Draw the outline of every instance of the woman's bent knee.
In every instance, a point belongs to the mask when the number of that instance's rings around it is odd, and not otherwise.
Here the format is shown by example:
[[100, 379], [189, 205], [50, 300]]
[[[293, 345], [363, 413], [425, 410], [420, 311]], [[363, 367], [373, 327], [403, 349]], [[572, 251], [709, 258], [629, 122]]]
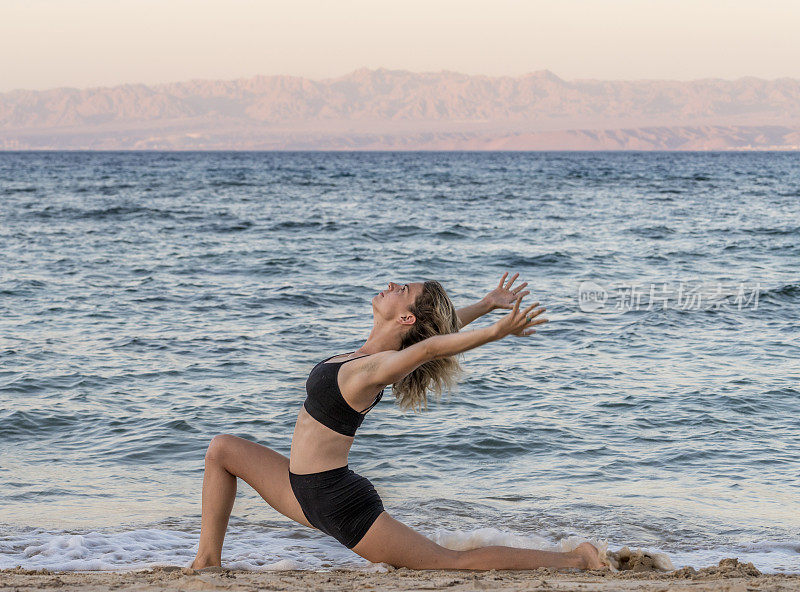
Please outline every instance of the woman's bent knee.
[[205, 458], [206, 462], [211, 462], [220, 464], [224, 463], [226, 452], [232, 442], [237, 437], [227, 434], [221, 434], [213, 437], [206, 452]]

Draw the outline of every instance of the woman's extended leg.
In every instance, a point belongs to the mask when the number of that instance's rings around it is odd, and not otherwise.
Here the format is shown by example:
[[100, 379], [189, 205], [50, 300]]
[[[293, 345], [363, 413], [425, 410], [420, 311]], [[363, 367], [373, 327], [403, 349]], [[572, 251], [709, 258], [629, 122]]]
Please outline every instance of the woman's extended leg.
[[513, 569], [522, 570], [542, 567], [592, 569], [600, 569], [603, 565], [599, 559], [597, 549], [588, 543], [584, 543], [574, 551], [565, 553], [543, 551], [503, 546], [489, 546], [463, 551], [455, 551], [441, 546], [383, 512], [373, 524], [366, 534], [352, 550], [372, 563], [382, 562], [398, 567], [406, 567], [412, 569], [466, 569], [470, 570]]
[[301, 509], [290, 486], [288, 473], [289, 459], [269, 448], [232, 435], [220, 435], [213, 438], [205, 456], [205, 466], [202, 495], [202, 512], [200, 541], [198, 551], [192, 567], [199, 568], [213, 565], [220, 566], [223, 542], [236, 494], [237, 478], [241, 478], [257, 491], [266, 502], [280, 513], [302, 524], [311, 527]]

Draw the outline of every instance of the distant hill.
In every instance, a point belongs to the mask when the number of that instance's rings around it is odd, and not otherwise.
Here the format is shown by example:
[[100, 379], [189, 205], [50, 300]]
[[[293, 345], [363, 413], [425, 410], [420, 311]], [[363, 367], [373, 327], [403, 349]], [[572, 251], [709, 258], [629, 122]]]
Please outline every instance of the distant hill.
[[156, 85], [133, 84], [87, 89], [62, 88], [43, 91], [18, 90], [0, 94], [0, 149], [400, 149], [471, 150], [618, 149], [661, 150], [800, 149], [800, 80], [743, 78], [737, 80], [705, 79], [685, 82], [656, 80], [625, 81], [565, 80], [546, 70], [515, 77], [490, 77], [445, 71], [418, 73], [400, 70], [362, 68], [342, 77], [318, 80], [289, 76], [266, 76], [226, 81], [202, 80]]

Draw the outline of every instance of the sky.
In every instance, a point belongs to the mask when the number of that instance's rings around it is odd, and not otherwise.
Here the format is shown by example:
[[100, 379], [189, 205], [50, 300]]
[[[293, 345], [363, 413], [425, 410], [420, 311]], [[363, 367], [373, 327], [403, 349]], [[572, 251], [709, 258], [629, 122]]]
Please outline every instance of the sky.
[[800, 77], [800, 0], [423, 0], [0, 0], [0, 90], [106, 86], [125, 83], [155, 83], [196, 79], [229, 79], [285, 73], [317, 79], [341, 76], [361, 67], [432, 71], [448, 70], [493, 76], [518, 75], [547, 68], [565, 79], [677, 79], [759, 77], [763, 78]]

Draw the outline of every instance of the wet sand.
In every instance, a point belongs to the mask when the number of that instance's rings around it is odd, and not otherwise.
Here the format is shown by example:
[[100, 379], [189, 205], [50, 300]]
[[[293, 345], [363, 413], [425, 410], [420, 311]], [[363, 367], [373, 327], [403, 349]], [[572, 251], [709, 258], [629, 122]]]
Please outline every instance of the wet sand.
[[255, 592], [264, 590], [307, 591], [369, 590], [378, 591], [447, 590], [452, 592], [492, 590], [512, 591], [527, 590], [583, 592], [598, 591], [655, 592], [676, 591], [711, 592], [800, 591], [800, 575], [762, 575], [751, 563], [743, 564], [734, 559], [723, 559], [719, 565], [698, 570], [683, 568], [669, 572], [653, 571], [643, 565], [614, 573], [543, 569], [523, 571], [451, 571], [392, 569], [385, 573], [362, 572], [349, 570], [311, 571], [281, 571], [259, 572], [210, 568], [198, 571], [179, 567], [158, 567], [146, 570], [122, 572], [52, 572], [45, 570], [34, 571], [18, 568], [0, 571], [0, 591], [57, 590], [81, 590], [91, 592], [130, 590], [145, 592], [165, 590], [174, 591], [218, 590]]

